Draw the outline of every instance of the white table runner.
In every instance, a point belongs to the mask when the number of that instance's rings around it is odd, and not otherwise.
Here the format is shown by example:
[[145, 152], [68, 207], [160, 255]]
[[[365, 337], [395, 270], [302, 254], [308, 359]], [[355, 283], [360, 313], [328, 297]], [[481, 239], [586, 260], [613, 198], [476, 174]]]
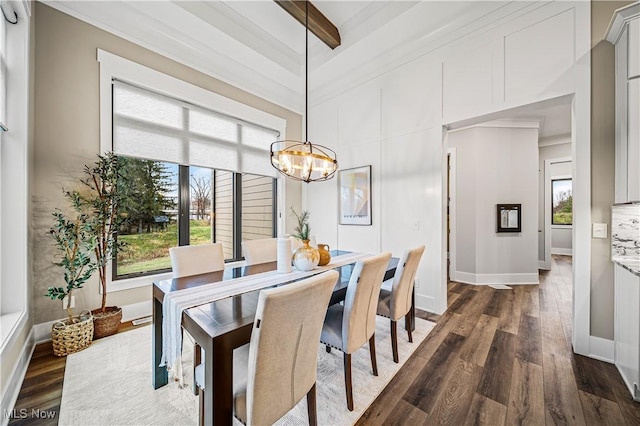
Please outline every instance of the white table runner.
[[[180, 359], [182, 343], [181, 326], [182, 313], [186, 309], [216, 301], [222, 299], [312, 276], [328, 270], [353, 263], [371, 255], [359, 253], [347, 253], [332, 258], [330, 263], [310, 271], [299, 271], [294, 269], [292, 273], [280, 273], [276, 270], [222, 281], [210, 284], [165, 293], [163, 300], [163, 317], [162, 330], [163, 338], [161, 366], [165, 366], [170, 370]], [[182, 372], [175, 374], [180, 378]]]

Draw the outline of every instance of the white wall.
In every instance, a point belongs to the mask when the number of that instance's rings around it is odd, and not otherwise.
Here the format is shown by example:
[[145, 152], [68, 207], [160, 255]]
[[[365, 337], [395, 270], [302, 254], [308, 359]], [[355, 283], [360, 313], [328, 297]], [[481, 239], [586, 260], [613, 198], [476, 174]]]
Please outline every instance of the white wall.
[[[399, 256], [405, 248], [427, 243], [429, 248], [420, 265], [418, 276], [417, 305], [435, 311], [444, 311], [443, 307], [436, 305], [436, 300], [444, 300], [438, 289], [426, 290], [428, 283], [442, 282], [441, 251], [441, 221], [442, 189], [442, 128], [439, 121], [441, 67], [439, 63], [424, 59], [420, 59], [371, 83], [359, 86], [338, 99], [333, 99], [312, 109], [309, 115], [309, 131], [311, 140], [337, 150], [340, 170], [365, 165], [372, 165], [372, 226], [338, 225], [337, 210], [337, 179], [305, 186], [306, 206], [311, 212], [311, 226], [319, 242], [325, 242], [334, 247], [366, 252], [388, 250]], [[415, 109], [405, 107], [414, 104]]]
[[[534, 128], [504, 127], [512, 125], [504, 124], [500, 127], [493, 127], [491, 123], [448, 133], [448, 147], [456, 149], [455, 182], [455, 239], [455, 269], [450, 276], [452, 280], [471, 284], [522, 283], [538, 283], [537, 245], [538, 169], [538, 133], [537, 122]], [[496, 204], [522, 204], [522, 231], [518, 233], [496, 233]]]
[[[574, 113], [577, 127], [575, 152], [581, 165], [579, 178], [584, 183], [576, 192], [578, 227], [589, 230], [589, 66], [589, 4], [582, 2], [556, 2], [539, 6], [523, 16], [509, 18], [474, 33], [462, 35], [453, 42], [417, 57], [412, 52], [392, 70], [380, 73], [341, 92], [323, 96], [323, 102], [310, 108], [310, 140], [337, 148], [340, 169], [371, 164], [373, 172], [373, 225], [367, 227], [341, 226], [337, 225], [337, 182], [305, 186], [305, 201], [319, 238], [342, 247], [370, 251], [391, 250], [397, 257], [403, 249], [422, 242], [428, 247], [417, 275], [417, 307], [440, 313], [446, 309], [446, 247], [443, 221], [446, 174], [444, 168], [443, 126], [527, 104], [570, 94], [575, 94]], [[589, 277], [589, 243], [587, 239], [584, 251], [574, 258], [579, 278]], [[579, 314], [588, 317], [589, 311], [583, 309]], [[416, 51], [422, 51], [416, 42]]]

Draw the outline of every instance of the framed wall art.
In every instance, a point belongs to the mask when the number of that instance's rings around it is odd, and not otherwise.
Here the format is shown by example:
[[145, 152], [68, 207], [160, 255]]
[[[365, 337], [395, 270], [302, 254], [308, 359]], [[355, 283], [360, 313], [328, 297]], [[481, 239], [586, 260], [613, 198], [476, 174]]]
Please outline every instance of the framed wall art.
[[510, 232], [518, 233], [521, 232], [521, 204], [497, 204], [497, 233]]
[[371, 165], [349, 169], [339, 170], [338, 178], [339, 192], [339, 224], [344, 225], [372, 225], [371, 180]]

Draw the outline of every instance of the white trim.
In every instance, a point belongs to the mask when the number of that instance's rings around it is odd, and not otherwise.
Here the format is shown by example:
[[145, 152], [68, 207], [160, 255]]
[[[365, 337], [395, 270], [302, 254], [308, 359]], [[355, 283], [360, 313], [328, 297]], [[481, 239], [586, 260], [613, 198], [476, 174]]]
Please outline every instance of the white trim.
[[[152, 315], [152, 300], [145, 301], [121, 306], [123, 316], [121, 322], [125, 322]], [[65, 320], [65, 318], [54, 320], [34, 325], [32, 333], [34, 337], [34, 342], [39, 343], [46, 342], [51, 340], [51, 329], [54, 323]]]
[[613, 364], [614, 362], [614, 347], [615, 349], [614, 341], [612, 340], [601, 338], [594, 336], [590, 336], [589, 341], [589, 357], [602, 361]]
[[574, 250], [572, 279], [573, 287], [573, 329], [572, 338], [573, 348], [576, 353], [584, 355], [588, 354], [591, 318], [591, 147], [590, 117], [591, 103], [591, 37], [589, 26], [591, 19], [591, 9], [588, 3], [581, 7], [575, 6], [576, 34], [575, 38], [576, 60], [574, 68], [575, 82], [575, 95], [572, 102], [572, 151], [573, 207], [573, 221], [572, 246]]
[[539, 284], [539, 280], [538, 273], [521, 273], [499, 274], [476, 274], [458, 271], [456, 271], [452, 276], [452, 281], [461, 282], [461, 283], [477, 285], [500, 284]]
[[538, 145], [539, 148], [558, 145], [569, 144], [571, 143], [571, 134], [561, 134], [563, 135], [558, 135], [540, 138]]
[[35, 324], [33, 327], [33, 334], [35, 343], [37, 344], [50, 341], [51, 339], [51, 331], [53, 324], [59, 321], [64, 321], [65, 317], [60, 319], [54, 320], [43, 323]]
[[[440, 210], [433, 219], [435, 222], [440, 224], [439, 242], [437, 234], [434, 235], [434, 244], [439, 245], [440, 253], [439, 259], [437, 261], [435, 270], [439, 278], [434, 284], [432, 295], [422, 299], [428, 306], [427, 310], [439, 314], [444, 313], [447, 309], [448, 286], [447, 273], [447, 259], [446, 226], [443, 226], [446, 216], [446, 190], [447, 176], [448, 172], [443, 165], [440, 169], [440, 193], [437, 198], [439, 198]], [[446, 128], [442, 126], [438, 126], [433, 128], [435, 136], [441, 141], [440, 150], [440, 164], [445, 165], [447, 161], [447, 153], [446, 146], [447, 135]]]
[[125, 322], [140, 318], [151, 316], [153, 313], [152, 300], [141, 302], [122, 306], [122, 318], [121, 322]]
[[100, 64], [100, 123], [101, 129], [100, 133], [101, 151], [111, 150], [112, 99], [111, 94], [112, 79], [116, 78], [161, 94], [189, 102], [207, 109], [239, 118], [246, 121], [279, 131], [282, 138], [286, 133], [286, 120], [282, 118], [210, 91], [163, 73], [123, 58], [101, 49], [97, 49], [97, 60]]
[[563, 230], [572, 229], [573, 227], [573, 225], [551, 225], [551, 229], [565, 229]]
[[20, 311], [22, 312], [8, 313], [0, 315], [0, 328], [1, 326], [0, 335], [1, 336], [0, 343], [0, 353], [4, 352], [5, 348], [12, 346], [14, 342], [17, 331], [23, 327], [27, 319], [27, 315], [26, 311]]
[[[450, 169], [446, 174], [450, 181], [448, 182], [449, 194], [449, 224], [450, 228], [449, 241], [449, 277], [452, 277], [456, 268], [456, 248], [456, 219], [457, 215], [456, 194], [456, 175], [457, 171], [456, 154], [456, 147], [450, 147], [446, 151], [449, 156], [449, 161]], [[445, 189], [445, 204], [446, 202], [446, 191]], [[445, 218], [446, 216], [446, 207], [445, 209]], [[446, 228], [445, 230], [445, 239], [446, 237]]]
[[444, 313], [446, 309], [442, 310], [438, 305], [437, 301], [434, 297], [416, 293], [415, 298], [415, 307], [422, 310], [440, 315]]
[[[164, 272], [162, 273], [148, 275], [132, 278], [117, 280], [108, 282], [107, 288], [108, 292], [114, 292], [121, 291], [153, 285], [155, 281], [173, 279], [172, 272]], [[239, 261], [229, 262], [225, 264], [225, 268], [231, 268], [245, 265], [245, 261], [241, 260]], [[99, 293], [102, 294], [102, 287], [99, 288]]]
[[615, 45], [623, 32], [628, 22], [640, 15], [640, 3], [636, 2], [615, 10], [607, 29], [605, 33], [605, 39]]
[[551, 254], [559, 255], [563, 255], [572, 256], [573, 254], [573, 250], [569, 248], [556, 248], [552, 247], [551, 250]]
[[13, 409], [17, 400], [31, 358], [35, 347], [33, 336], [34, 332], [32, 327], [23, 345], [17, 364], [13, 369], [13, 372], [8, 382], [7, 388], [2, 390], [2, 398], [0, 404], [0, 408], [2, 415], [1, 425], [4, 426], [8, 424], [9, 420], [4, 414]]
[[448, 132], [456, 132], [466, 130], [473, 128], [517, 128], [540, 129], [540, 120], [530, 121], [532, 120], [523, 120], [501, 119], [497, 119], [495, 120], [487, 121], [482, 123], [469, 125], [462, 127], [451, 128]]
[[[544, 162], [544, 189], [543, 193], [544, 199], [544, 246], [544, 265], [543, 269], [547, 270], [551, 270], [551, 258], [552, 250], [551, 243], [552, 235], [551, 211], [552, 207], [551, 198], [551, 182], [552, 178], [551, 173], [551, 168], [552, 164], [568, 162], [572, 162], [573, 158], [571, 157], [557, 157], [559, 158], [546, 159]], [[565, 178], [572, 178], [572, 176], [568, 176]], [[561, 176], [557, 176], [558, 178], [562, 178]]]
[[[108, 271], [107, 292], [114, 292], [149, 286], [153, 285], [153, 282], [163, 280], [172, 279], [172, 273], [168, 272], [131, 278], [116, 280], [112, 280], [111, 264], [110, 266], [109, 264]], [[102, 292], [101, 287], [98, 291]]]
[[538, 260], [538, 269], [541, 270], [539, 269], [546, 270], [550, 270], [546, 268], [546, 265], [544, 261], [540, 260]]

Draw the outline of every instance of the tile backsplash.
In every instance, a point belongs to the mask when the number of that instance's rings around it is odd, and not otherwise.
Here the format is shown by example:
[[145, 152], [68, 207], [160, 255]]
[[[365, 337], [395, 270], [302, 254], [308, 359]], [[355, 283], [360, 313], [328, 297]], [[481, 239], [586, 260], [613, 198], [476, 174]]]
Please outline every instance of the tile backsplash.
[[612, 208], [612, 224], [611, 228], [612, 254], [612, 260], [640, 260], [640, 203], [615, 205]]

